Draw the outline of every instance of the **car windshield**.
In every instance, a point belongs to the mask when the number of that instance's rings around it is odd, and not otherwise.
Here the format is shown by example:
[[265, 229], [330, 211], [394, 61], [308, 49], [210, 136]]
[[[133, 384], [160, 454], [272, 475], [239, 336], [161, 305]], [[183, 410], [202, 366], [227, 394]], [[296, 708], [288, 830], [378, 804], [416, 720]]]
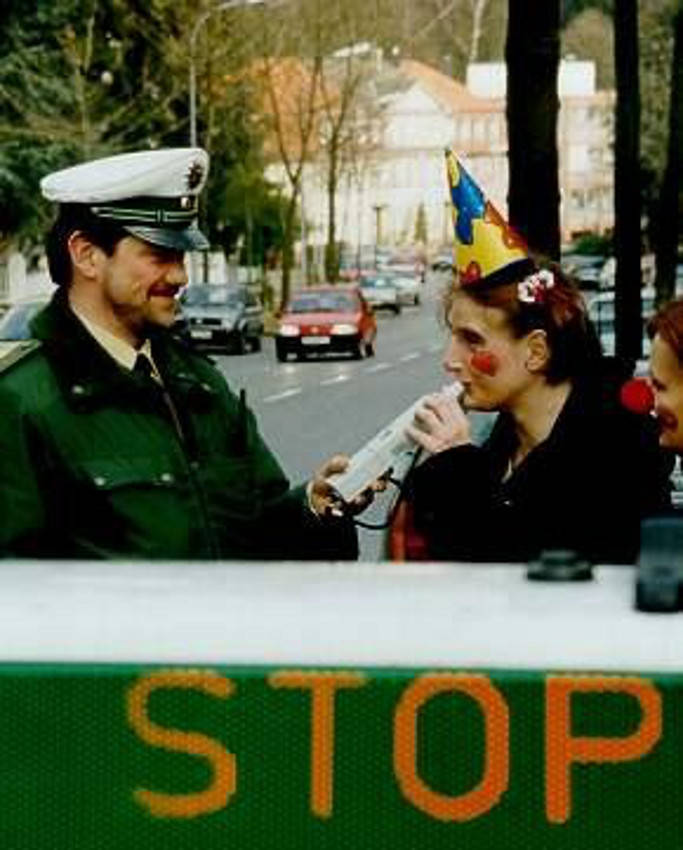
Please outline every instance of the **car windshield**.
[[365, 288], [391, 287], [393, 285], [389, 279], [381, 277], [368, 277], [363, 279], [361, 286]]
[[207, 286], [192, 286], [187, 289], [181, 299], [183, 304], [187, 306], [206, 306], [219, 305], [233, 308], [239, 306], [242, 300], [240, 291], [231, 287], [209, 285]]
[[34, 315], [44, 306], [46, 302], [30, 302], [13, 306], [0, 321], [0, 339], [9, 340], [20, 340], [32, 338], [29, 324]]
[[289, 312], [294, 313], [327, 312], [355, 312], [356, 306], [353, 297], [347, 293], [341, 293], [306, 293], [296, 296], [292, 301], [289, 308]]

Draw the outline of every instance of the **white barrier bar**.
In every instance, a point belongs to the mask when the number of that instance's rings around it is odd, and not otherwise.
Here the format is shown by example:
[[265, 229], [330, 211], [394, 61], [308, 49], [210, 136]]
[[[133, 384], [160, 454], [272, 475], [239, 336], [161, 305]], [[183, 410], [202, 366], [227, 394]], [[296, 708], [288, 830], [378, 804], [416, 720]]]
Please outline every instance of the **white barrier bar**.
[[322, 564], [92, 563], [4, 562], [0, 571], [0, 662], [150, 662], [192, 664], [307, 665], [533, 669], [610, 670], [683, 672], [683, 614], [644, 614], [633, 609], [634, 570], [624, 567], [599, 567], [593, 582], [552, 584], [527, 581], [523, 567], [443, 564]]

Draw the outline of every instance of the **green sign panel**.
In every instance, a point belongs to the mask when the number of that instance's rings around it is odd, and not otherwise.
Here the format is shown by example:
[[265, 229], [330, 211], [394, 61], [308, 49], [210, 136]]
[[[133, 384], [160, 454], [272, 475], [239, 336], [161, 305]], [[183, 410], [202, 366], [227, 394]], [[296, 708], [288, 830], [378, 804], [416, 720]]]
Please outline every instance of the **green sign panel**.
[[123, 850], [127, 848], [272, 850], [340, 848], [356, 850], [466, 848], [470, 850], [599, 850], [603, 848], [679, 850], [683, 841], [683, 676], [444, 670], [245, 668], [7, 665], [0, 669], [0, 849], [8, 850]]

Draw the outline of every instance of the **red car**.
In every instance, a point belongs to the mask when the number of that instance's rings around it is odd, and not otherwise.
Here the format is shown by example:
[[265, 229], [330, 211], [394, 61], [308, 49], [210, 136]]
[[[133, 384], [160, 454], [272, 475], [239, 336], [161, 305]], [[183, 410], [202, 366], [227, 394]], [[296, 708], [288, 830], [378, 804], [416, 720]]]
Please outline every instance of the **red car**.
[[329, 285], [302, 289], [293, 294], [281, 318], [275, 341], [277, 359], [284, 362], [291, 353], [301, 360], [309, 354], [324, 352], [348, 353], [355, 359], [374, 355], [374, 343], [377, 331], [376, 321], [372, 309], [366, 302], [357, 286], [339, 285]]

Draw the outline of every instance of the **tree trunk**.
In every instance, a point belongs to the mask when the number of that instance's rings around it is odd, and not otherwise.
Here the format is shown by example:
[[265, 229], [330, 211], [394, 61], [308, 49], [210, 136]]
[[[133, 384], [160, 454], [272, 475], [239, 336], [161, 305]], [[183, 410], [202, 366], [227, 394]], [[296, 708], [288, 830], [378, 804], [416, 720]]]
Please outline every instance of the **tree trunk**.
[[507, 77], [507, 117], [509, 148], [509, 221], [523, 236], [533, 251], [558, 260], [560, 251], [558, 150], [557, 145], [557, 120], [559, 108], [557, 85], [560, 50], [559, 32], [560, 24], [560, 0], [508, 0], [508, 29], [506, 47]]
[[615, 347], [617, 356], [627, 362], [634, 363], [642, 354], [641, 281], [641, 204], [639, 182], [639, 144], [640, 116], [638, 26], [637, 0], [615, 0], [614, 13], [616, 87], [617, 91], [615, 141], [615, 224], [614, 237], [616, 264], [615, 287]]
[[667, 163], [661, 189], [658, 208], [656, 233], [656, 288], [658, 305], [670, 300], [675, 294], [676, 271], [679, 227], [679, 217], [681, 186], [683, 149], [683, 7], [676, 12], [673, 22], [674, 42], [672, 65]]
[[333, 135], [330, 140], [327, 187], [328, 203], [328, 216], [327, 239], [325, 249], [325, 276], [327, 282], [337, 282], [339, 270], [339, 262], [336, 238], [336, 196], [338, 180], [338, 141]]
[[482, 21], [488, 0], [473, 0], [472, 5], [472, 33], [470, 45], [470, 51], [468, 61], [472, 63], [479, 61], [479, 50], [482, 34]]
[[293, 249], [296, 214], [298, 199], [298, 193], [295, 192], [288, 200], [285, 213], [284, 223], [282, 265], [281, 286], [281, 294], [279, 308], [283, 310], [289, 301], [291, 292], [291, 273], [294, 263]]

